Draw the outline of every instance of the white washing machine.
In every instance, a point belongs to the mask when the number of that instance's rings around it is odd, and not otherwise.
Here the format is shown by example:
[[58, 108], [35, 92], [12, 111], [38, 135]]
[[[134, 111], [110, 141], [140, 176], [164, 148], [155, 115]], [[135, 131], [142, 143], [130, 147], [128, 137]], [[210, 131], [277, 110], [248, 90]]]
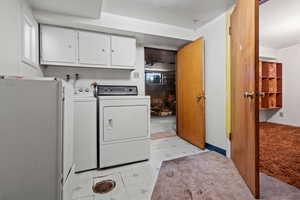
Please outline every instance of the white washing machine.
[[99, 167], [103, 168], [135, 162], [139, 161], [148, 160], [150, 157], [150, 96], [137, 96], [137, 86], [109, 86], [97, 85], [96, 95], [98, 96], [98, 121], [99, 129], [98, 127], [99, 141]]

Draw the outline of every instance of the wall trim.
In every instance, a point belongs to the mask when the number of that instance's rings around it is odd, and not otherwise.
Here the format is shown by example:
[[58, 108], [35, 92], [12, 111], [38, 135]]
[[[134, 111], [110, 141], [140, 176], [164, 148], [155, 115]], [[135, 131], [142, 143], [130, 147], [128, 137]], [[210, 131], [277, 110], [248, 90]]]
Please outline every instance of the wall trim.
[[205, 148], [209, 150], [214, 151], [223, 155], [226, 156], [226, 150], [210, 144], [209, 143], [205, 143]]

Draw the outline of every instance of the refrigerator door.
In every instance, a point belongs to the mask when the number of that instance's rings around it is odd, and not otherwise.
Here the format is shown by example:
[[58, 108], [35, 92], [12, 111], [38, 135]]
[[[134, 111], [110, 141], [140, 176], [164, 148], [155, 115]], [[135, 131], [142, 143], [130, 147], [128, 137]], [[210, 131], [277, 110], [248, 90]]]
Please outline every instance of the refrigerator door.
[[59, 125], [59, 105], [58, 101], [59, 95], [58, 91], [59, 87], [59, 82], [54, 80], [47, 81], [31, 80], [12, 80], [0, 79], [0, 175], [0, 199], [8, 200], [11, 199], [50, 200], [57, 200], [61, 195], [59, 183], [60, 179], [60, 168], [57, 164], [60, 162], [58, 158], [60, 146], [59, 147], [60, 134], [58, 130]]

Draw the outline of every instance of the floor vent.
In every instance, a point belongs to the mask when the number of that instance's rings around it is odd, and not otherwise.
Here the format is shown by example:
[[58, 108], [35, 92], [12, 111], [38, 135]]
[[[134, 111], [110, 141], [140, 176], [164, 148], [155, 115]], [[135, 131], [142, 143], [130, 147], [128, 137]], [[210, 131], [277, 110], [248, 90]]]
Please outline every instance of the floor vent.
[[92, 186], [94, 187], [92, 188], [94, 193], [101, 194], [105, 194], [111, 192], [116, 186], [116, 182], [112, 180], [106, 180], [99, 182]]

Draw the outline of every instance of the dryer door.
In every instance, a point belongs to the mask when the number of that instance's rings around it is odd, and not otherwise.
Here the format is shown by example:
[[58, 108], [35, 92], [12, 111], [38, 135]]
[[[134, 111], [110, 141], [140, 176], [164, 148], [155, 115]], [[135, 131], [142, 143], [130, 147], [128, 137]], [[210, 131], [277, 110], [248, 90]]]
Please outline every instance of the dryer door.
[[103, 133], [103, 137], [104, 142], [110, 142], [114, 141], [138, 138], [144, 138], [148, 136], [148, 109], [147, 105], [122, 105], [120, 106], [105, 106], [103, 109]]

